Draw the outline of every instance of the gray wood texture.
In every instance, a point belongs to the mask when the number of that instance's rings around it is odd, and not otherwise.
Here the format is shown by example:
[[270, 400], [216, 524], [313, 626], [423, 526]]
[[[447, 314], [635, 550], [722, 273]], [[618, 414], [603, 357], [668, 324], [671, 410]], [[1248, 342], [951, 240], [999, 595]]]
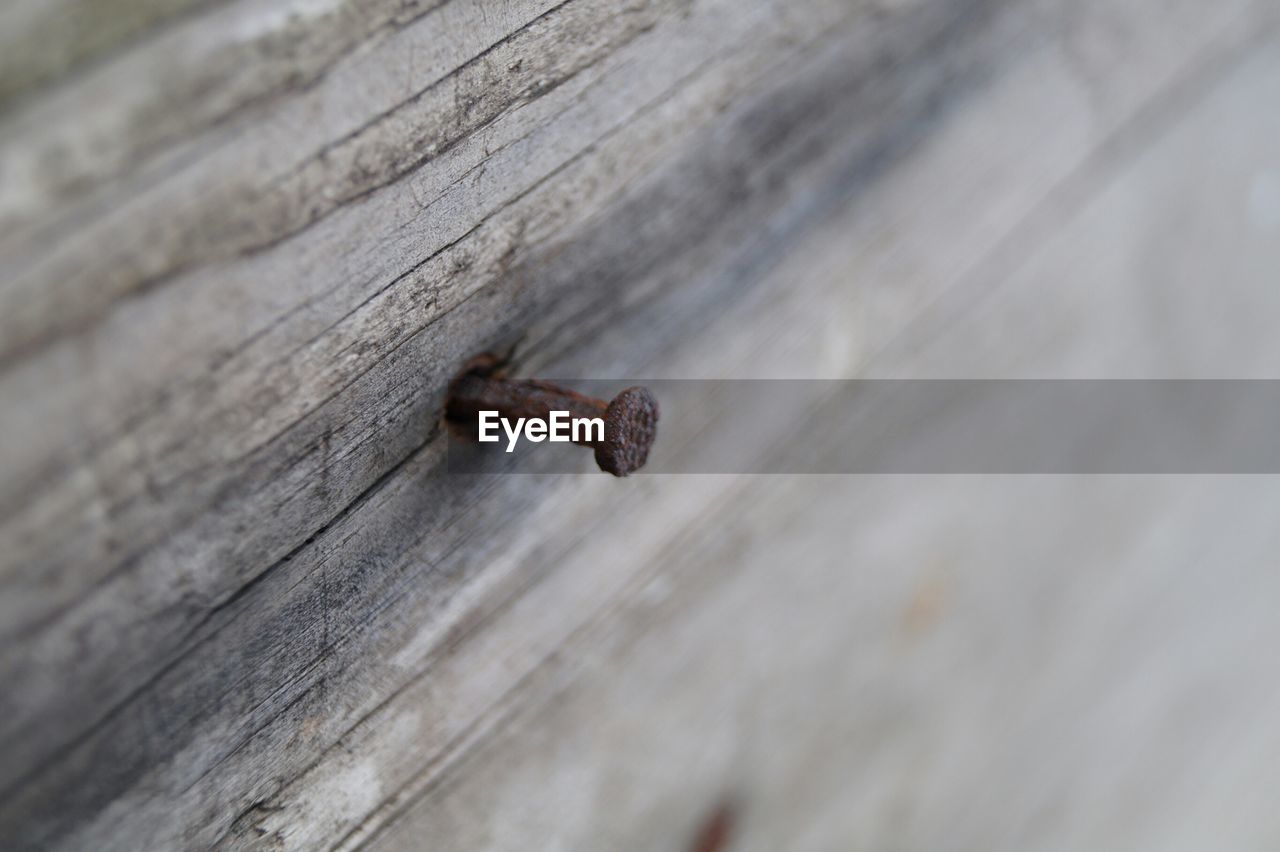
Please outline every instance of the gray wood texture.
[[[1274, 2], [1143, 0], [682, 0], [162, 2], [13, 1], [0, 12], [0, 651], [0, 833], [13, 848], [681, 849], [725, 805], [735, 848], [1266, 848], [1280, 840], [1273, 799], [1280, 746], [1273, 505], [1280, 493], [1270, 478], [631, 477], [584, 475], [446, 476], [439, 418], [445, 384], [468, 355], [511, 348], [520, 373], [570, 378], [1001, 376], [1275, 377], [1280, 292], [1280, 48]], [[661, 452], [696, 457], [729, 412], [709, 399], [702, 426], [661, 432]], [[804, 434], [834, 453], [848, 436], [824, 427]]]

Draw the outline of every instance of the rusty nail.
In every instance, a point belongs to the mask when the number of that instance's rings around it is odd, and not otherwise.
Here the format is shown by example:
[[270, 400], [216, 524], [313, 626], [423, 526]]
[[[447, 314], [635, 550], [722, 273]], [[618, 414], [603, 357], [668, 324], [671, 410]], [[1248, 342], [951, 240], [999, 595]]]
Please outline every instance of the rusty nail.
[[500, 375], [501, 361], [494, 355], [483, 355], [473, 359], [450, 385], [445, 407], [445, 418], [453, 424], [475, 428], [480, 410], [495, 410], [505, 418], [548, 418], [551, 411], [568, 411], [573, 417], [601, 417], [605, 424], [603, 441], [577, 441], [580, 445], [592, 447], [596, 461], [601, 470], [619, 477], [628, 475], [644, 465], [655, 436], [659, 410], [657, 400], [643, 387], [628, 387], [609, 402], [591, 398], [540, 380], [507, 380]]
[[733, 834], [736, 817], [735, 807], [730, 801], [720, 802], [699, 828], [689, 848], [691, 852], [723, 852], [728, 846]]

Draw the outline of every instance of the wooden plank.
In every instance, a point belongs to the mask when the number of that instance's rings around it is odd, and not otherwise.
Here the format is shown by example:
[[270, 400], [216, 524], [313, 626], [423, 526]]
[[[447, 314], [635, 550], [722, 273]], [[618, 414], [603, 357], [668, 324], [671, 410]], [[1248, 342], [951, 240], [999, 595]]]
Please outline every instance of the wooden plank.
[[[512, 342], [526, 372], [611, 376], [843, 376], [911, 369], [910, 353], [954, 320], [990, 269], [1001, 279], [1131, 167], [1115, 139], [1156, 140], [1266, 36], [1267, 4], [1225, 3], [1208, 10], [1150, 2], [1069, 4], [1076, 28], [1058, 26], [1065, 4], [926, 2], [903, 4], [638, 4], [617, 17], [608, 3], [508, 4], [497, 17], [455, 0], [365, 35], [367, 46], [233, 108], [226, 120], [192, 115], [180, 134], [103, 155], [76, 198], [6, 192], [2, 209], [27, 216], [3, 244], [3, 362], [0, 421], [13, 440], [0, 449], [0, 629], [0, 743], [6, 752], [0, 825], [16, 842], [70, 847], [408, 845], [429, 825], [444, 847], [512, 837], [500, 816], [540, 774], [590, 772], [591, 754], [558, 762], [537, 743], [565, 741], [560, 693], [576, 721], [612, 742], [611, 723], [673, 753], [691, 747], [667, 716], [625, 724], [620, 695], [655, 681], [671, 632], [699, 652], [680, 684], [718, 669], [740, 626], [759, 616], [793, 632], [826, 583], [836, 583], [795, 690], [841, 670], [838, 651], [854, 640], [839, 606], [909, 601], [908, 578], [866, 580], [820, 557], [862, 547], [893, 565], [925, 558], [881, 538], [914, 510], [910, 490], [708, 478], [445, 477], [437, 419], [443, 385], [467, 354]], [[593, 836], [671, 847], [726, 795], [737, 732], [707, 744], [707, 771], [674, 778], [678, 763], [649, 765], [626, 806], [596, 820], [578, 799], [550, 802], [556, 836], [589, 847]], [[782, 764], [750, 764], [771, 797], [793, 782], [806, 796], [749, 818], [766, 840], [788, 837], [813, 815], [813, 847], [848, 829], [836, 785], [805, 784], [798, 768], [822, 743], [797, 737]], [[787, 545], [810, 549], [816, 563], [792, 609], [767, 612], [782, 591], [767, 574]], [[768, 688], [760, 672], [729, 699], [682, 686], [670, 712], [705, 719]], [[1179, 490], [1137, 488], [1136, 530], [1190, 516]], [[61, 98], [88, 100], [131, 59], [129, 54], [48, 95], [47, 109], [72, 133]], [[1026, 493], [997, 493], [977, 513], [989, 531]], [[4, 129], [30, 152], [48, 139], [18, 116]], [[706, 434], [664, 432], [670, 452], [698, 454]], [[890, 702], [846, 722], [850, 738], [874, 729]], [[1080, 497], [1067, 486], [1050, 487], [1044, 517]], [[1102, 563], [1107, 539], [1055, 561]], [[138, 68], [156, 67], [160, 38], [137, 45]], [[1118, 47], [1089, 35], [1133, 29], [1143, 37]], [[863, 755], [854, 745], [819, 768], [832, 774]], [[959, 490], [937, 498], [932, 518], [973, 497]], [[1102, 93], [1080, 75], [1084, 65], [1110, 68]], [[852, 529], [839, 513], [885, 498]], [[1083, 537], [1084, 515], [1044, 534]], [[193, 21], [185, 32], [216, 40], [224, 30]], [[637, 677], [602, 676], [594, 656]], [[108, 100], [104, 128], [130, 112]], [[656, 812], [671, 832], [644, 840]], [[1136, 493], [1124, 486], [1101, 496], [1120, 505]], [[995, 606], [995, 579], [972, 598]], [[1029, 552], [1011, 548], [1003, 580]], [[1094, 243], [1089, 230], [1051, 252]], [[838, 506], [807, 520], [797, 506]], [[1222, 512], [1249, 496], [1225, 489]], [[1247, 104], [1269, 77], [1254, 70]], [[217, 11], [230, 29], [243, 6]], [[991, 140], [1025, 138], [1016, 152]], [[883, 760], [904, 773], [901, 750]]]

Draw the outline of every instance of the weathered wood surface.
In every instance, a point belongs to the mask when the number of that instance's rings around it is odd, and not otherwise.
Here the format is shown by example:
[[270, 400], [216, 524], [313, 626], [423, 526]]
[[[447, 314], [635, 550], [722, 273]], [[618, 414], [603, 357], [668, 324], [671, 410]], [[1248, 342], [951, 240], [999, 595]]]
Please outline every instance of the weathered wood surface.
[[[1263, 789], [1275, 782], [1277, 669], [1267, 656], [1275, 591], [1270, 480], [991, 480], [443, 475], [439, 413], [444, 383], [468, 354], [513, 344], [522, 371], [570, 377], [964, 375], [1272, 375], [1280, 114], [1272, 2], [759, 2], [330, 2], [140, 3], [110, 33], [52, 35], [58, 51], [5, 50], [0, 208], [0, 754], [0, 830], [17, 847], [680, 848], [725, 800], [742, 848], [1260, 845], [1280, 834]], [[68, 1], [7, 7], [3, 38], [56, 31]], [[663, 432], [664, 453], [696, 455], [713, 431]]]

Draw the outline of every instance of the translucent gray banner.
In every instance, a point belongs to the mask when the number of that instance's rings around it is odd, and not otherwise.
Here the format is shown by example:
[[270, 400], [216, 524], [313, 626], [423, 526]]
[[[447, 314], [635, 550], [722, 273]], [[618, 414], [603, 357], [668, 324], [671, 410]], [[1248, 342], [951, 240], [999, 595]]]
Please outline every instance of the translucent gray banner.
[[[974, 473], [1280, 473], [1280, 382], [1265, 380], [860, 380], [856, 381], [766, 380], [566, 381], [557, 383], [605, 401], [627, 386], [643, 385], [656, 396], [662, 409], [656, 441], [642, 473], [805, 473], [809, 474]], [[505, 452], [508, 440], [483, 444], [455, 435], [449, 439], [448, 470], [454, 473], [588, 472], [594, 469], [591, 450], [569, 444], [519, 441], [513, 452]]]

